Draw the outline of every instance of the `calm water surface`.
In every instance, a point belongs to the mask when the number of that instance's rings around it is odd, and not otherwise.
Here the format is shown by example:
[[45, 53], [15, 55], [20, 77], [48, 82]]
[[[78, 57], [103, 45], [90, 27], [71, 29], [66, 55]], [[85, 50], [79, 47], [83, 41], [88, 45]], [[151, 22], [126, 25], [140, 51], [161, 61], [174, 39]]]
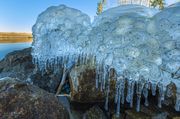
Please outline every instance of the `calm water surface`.
[[2, 57], [3, 59], [6, 54], [16, 50], [19, 50], [30, 47], [31, 45], [31, 43], [5, 43], [1, 44], [0, 42], [0, 59], [1, 61]]

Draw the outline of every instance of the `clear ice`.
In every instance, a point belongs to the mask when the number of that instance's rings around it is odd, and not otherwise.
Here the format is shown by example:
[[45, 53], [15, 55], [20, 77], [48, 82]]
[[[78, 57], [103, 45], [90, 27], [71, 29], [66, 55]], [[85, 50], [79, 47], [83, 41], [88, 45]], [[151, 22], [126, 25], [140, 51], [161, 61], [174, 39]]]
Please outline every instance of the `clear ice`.
[[[79, 65], [91, 64], [91, 65], [96, 67], [95, 87], [99, 90], [107, 92], [106, 93], [105, 109], [108, 110], [108, 105], [110, 89], [110, 70], [114, 69], [116, 75], [113, 80], [116, 80], [115, 103], [116, 103], [116, 115], [120, 116], [120, 105], [125, 103], [125, 101], [129, 103], [130, 107], [133, 107], [133, 99], [137, 98], [136, 106], [136, 110], [140, 112], [141, 99], [142, 95], [145, 99], [145, 106], [149, 106], [148, 97], [149, 90], [151, 90], [153, 96], [157, 95], [156, 93], [157, 89], [159, 93], [158, 105], [161, 109], [168, 83], [174, 83], [177, 89], [176, 94], [176, 102], [175, 107], [176, 111], [180, 111], [180, 52], [180, 15], [179, 17], [180, 9], [180, 3], [178, 3], [159, 11], [139, 5], [125, 5], [109, 9], [96, 17], [93, 23], [90, 22], [89, 16], [76, 9], [70, 8], [64, 5], [50, 7], [38, 16], [36, 23], [33, 27], [33, 36], [34, 40], [32, 46], [32, 51], [33, 61], [37, 68], [43, 72], [45, 72], [47, 68], [56, 69], [62, 69], [72, 63], [73, 63], [75, 69]], [[73, 85], [78, 89], [78, 80], [77, 76], [78, 72], [74, 72]], [[63, 77], [66, 77], [67, 72], [64, 72]], [[124, 86], [127, 81], [127, 88]], [[126, 96], [124, 92], [128, 92]]]

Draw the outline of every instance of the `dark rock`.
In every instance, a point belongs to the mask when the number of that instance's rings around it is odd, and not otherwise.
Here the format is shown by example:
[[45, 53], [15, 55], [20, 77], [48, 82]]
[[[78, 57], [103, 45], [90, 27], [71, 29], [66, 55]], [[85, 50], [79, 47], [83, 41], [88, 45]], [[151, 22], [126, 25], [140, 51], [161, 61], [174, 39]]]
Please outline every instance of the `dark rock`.
[[3, 119], [69, 119], [69, 116], [67, 111], [53, 94], [51, 94], [33, 85], [28, 84], [21, 81], [17, 79], [11, 78], [3, 78], [5, 79], [0, 79], [0, 118]]
[[[79, 102], [84, 103], [102, 102], [104, 102], [106, 96], [104, 91], [100, 91], [102, 90], [96, 88], [95, 77], [95, 68], [93, 66], [87, 65], [80, 65], [82, 66], [77, 66], [70, 72], [69, 81], [70, 79], [71, 93], [71, 101]], [[110, 93], [109, 98], [111, 99], [109, 100], [114, 100], [115, 85], [115, 81], [111, 80]]]
[[104, 113], [101, 109], [101, 108], [98, 107], [98, 106], [94, 106], [88, 110], [84, 115], [83, 119], [107, 119], [107, 118]]
[[27, 79], [30, 75], [31, 74], [32, 74], [34, 67], [33, 62], [32, 64], [31, 48], [28, 48], [23, 50], [17, 51], [12, 52], [8, 54], [7, 54], [5, 58], [0, 61], [0, 78], [9, 76], [10, 77], [18, 78], [22, 80], [23, 80]]
[[164, 112], [160, 110], [157, 109], [159, 108], [151, 107], [146, 107], [142, 105], [141, 108], [140, 112], [138, 112], [134, 109], [130, 109], [125, 111], [125, 119], [167, 119], [168, 113], [166, 112]]
[[177, 91], [176, 86], [172, 81], [168, 86], [167, 84], [167, 89], [165, 93], [166, 93], [165, 97], [165, 101], [164, 99], [163, 104], [167, 106], [171, 106], [171, 108], [175, 108], [174, 107], [176, 100], [176, 89]]
[[60, 83], [61, 79], [61, 75], [60, 73], [58, 74], [59, 73], [54, 73], [50, 71], [47, 73], [46, 71], [46, 73], [42, 75], [40, 71], [36, 72], [30, 76], [31, 82], [33, 82], [33, 84], [47, 91], [52, 93], [56, 93], [57, 88], [59, 83]]
[[21, 80], [26, 80], [33, 83], [35, 85], [49, 92], [54, 93], [55, 93], [61, 78], [61, 72], [54, 73], [54, 72], [50, 70], [42, 75], [40, 71], [36, 70], [35, 71], [35, 66], [32, 61], [31, 50], [31, 48], [21, 50], [12, 52], [6, 55], [6, 57], [0, 61], [0, 78], [7, 77], [17, 78]]
[[179, 113], [172, 110], [172, 109], [168, 107], [160, 108], [159, 108], [155, 105], [151, 105], [147, 107], [142, 105], [141, 104], [141, 108], [140, 112], [136, 112], [135, 106], [133, 109], [129, 109], [125, 110], [125, 118], [122, 119], [172, 119], [176, 117], [179, 117], [180, 119], [180, 114], [177, 114]]
[[145, 114], [146, 113], [138, 112], [138, 113], [134, 110], [126, 110], [126, 118], [124, 119], [151, 119], [151, 117], [150, 116]]

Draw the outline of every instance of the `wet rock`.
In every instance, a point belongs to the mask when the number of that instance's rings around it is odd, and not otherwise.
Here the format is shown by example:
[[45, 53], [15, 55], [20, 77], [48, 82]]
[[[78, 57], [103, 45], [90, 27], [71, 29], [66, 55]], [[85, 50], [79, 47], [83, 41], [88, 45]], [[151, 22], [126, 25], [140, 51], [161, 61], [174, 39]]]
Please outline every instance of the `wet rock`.
[[56, 92], [58, 85], [61, 79], [61, 75], [60, 71], [59, 73], [54, 73], [53, 71], [49, 70], [49, 71], [43, 74], [43, 75], [38, 71], [31, 75], [30, 78], [31, 82], [33, 82], [33, 84], [49, 92], [54, 93]]
[[142, 108], [140, 112], [136, 112], [136, 111], [132, 109], [128, 110], [125, 111], [126, 117], [125, 119], [167, 119], [169, 114], [165, 111], [158, 110], [157, 108], [152, 108], [152, 106], [150, 110], [148, 107], [141, 106], [141, 108]]
[[127, 110], [126, 113], [126, 118], [124, 119], [151, 119], [151, 117], [150, 116], [145, 114], [145, 113], [140, 112], [138, 113], [134, 110]]
[[90, 108], [84, 115], [83, 119], [107, 119], [107, 118], [104, 113], [98, 106], [93, 106], [95, 107]]
[[171, 119], [180, 119], [180, 117], [174, 117]]
[[44, 118], [51, 119], [69, 119], [69, 116], [67, 111], [53, 94], [51, 94], [37, 87], [23, 82], [17, 79], [13, 78], [2, 78], [4, 79], [0, 79], [0, 118], [3, 119], [46, 119]]
[[176, 86], [172, 81], [168, 86], [167, 84], [167, 89], [165, 95], [166, 93], [165, 98], [165, 100], [163, 102], [164, 105], [169, 106], [173, 106], [170, 108], [173, 108], [175, 104], [176, 98], [176, 89], [177, 91]]
[[43, 75], [40, 71], [36, 70], [34, 65], [32, 61], [31, 50], [31, 48], [27, 48], [22, 50], [12, 52], [6, 55], [6, 57], [0, 61], [0, 78], [7, 77], [17, 78], [21, 80], [25, 80], [29, 82], [31, 82], [35, 85], [49, 92], [54, 93], [55, 93], [59, 83], [61, 79], [61, 72], [60, 70], [55, 72], [55, 71], [48, 69]]
[[[102, 90], [99, 88], [97, 90], [96, 86], [95, 75], [96, 75], [94, 67], [89, 65], [83, 65], [79, 66], [76, 66], [70, 73], [69, 77], [71, 89], [71, 101], [79, 102], [84, 103], [100, 102], [104, 102], [105, 100], [106, 95], [104, 91], [100, 91]], [[114, 99], [114, 94], [113, 96], [115, 89], [115, 81], [112, 80], [111, 82], [109, 99], [112, 100]]]
[[[180, 117], [180, 114], [179, 113], [174, 111], [174, 110], [171, 109], [173, 108], [166, 107], [159, 109], [161, 108], [159, 108], [155, 105], [151, 105], [147, 107], [142, 105], [141, 104], [141, 108], [140, 112], [136, 112], [135, 109], [129, 109], [125, 110], [125, 119], [172, 119], [176, 117]], [[153, 103], [155, 102], [150, 102]]]
[[77, 110], [71, 110], [71, 112], [73, 116], [74, 119], [83, 119], [83, 114], [85, 114], [81, 111]]
[[87, 69], [88, 68], [84, 65], [85, 66], [80, 66], [73, 68], [70, 74], [71, 90], [71, 100], [78, 102], [98, 102], [104, 100], [104, 93], [95, 88], [95, 71], [92, 66]]
[[6, 57], [0, 61], [0, 78], [8, 76], [11, 77], [18, 78], [22, 80], [24, 80], [28, 78], [33, 71], [34, 67], [33, 62], [32, 64], [31, 48], [26, 48], [28, 49], [25, 49], [17, 51], [12, 52], [6, 55]]

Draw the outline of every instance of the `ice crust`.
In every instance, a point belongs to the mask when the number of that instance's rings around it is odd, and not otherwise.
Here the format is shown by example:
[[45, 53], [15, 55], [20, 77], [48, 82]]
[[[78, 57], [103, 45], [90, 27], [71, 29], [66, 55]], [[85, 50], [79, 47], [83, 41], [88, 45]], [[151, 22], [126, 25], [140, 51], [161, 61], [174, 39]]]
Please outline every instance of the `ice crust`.
[[[116, 80], [115, 102], [117, 105], [117, 117], [120, 113], [120, 103], [124, 103], [125, 100], [130, 103], [131, 108], [133, 105], [133, 96], [135, 93], [137, 97], [136, 110], [140, 112], [141, 97], [145, 96], [145, 106], [149, 106], [148, 99], [148, 90], [151, 90], [153, 95], [156, 95], [157, 88], [159, 92], [158, 107], [162, 108], [162, 102], [166, 94], [167, 87], [170, 83], [174, 83], [176, 86], [176, 102], [175, 107], [176, 111], [180, 111], [180, 42], [180, 4], [178, 3], [166, 8], [162, 11], [158, 11], [154, 9], [147, 8], [143, 6], [135, 5], [125, 5], [110, 9], [97, 16], [93, 23], [91, 25], [89, 16], [78, 10], [61, 5], [56, 7], [51, 7], [39, 15], [35, 25], [33, 27], [33, 37], [34, 37], [32, 54], [35, 64], [42, 72], [46, 71], [46, 68], [54, 68], [52, 69], [68, 67], [68, 64], [73, 64], [80, 65], [89, 63], [96, 67], [96, 88], [106, 92], [107, 97], [106, 98], [105, 109], [108, 110], [108, 97], [110, 88], [110, 80]], [[110, 79], [110, 70], [115, 69], [116, 74], [113, 79]], [[128, 83], [127, 95], [125, 98], [125, 85], [126, 79]], [[76, 76], [77, 72], [75, 72], [73, 82], [78, 85]], [[136, 85], [136, 92], [134, 90]]]

